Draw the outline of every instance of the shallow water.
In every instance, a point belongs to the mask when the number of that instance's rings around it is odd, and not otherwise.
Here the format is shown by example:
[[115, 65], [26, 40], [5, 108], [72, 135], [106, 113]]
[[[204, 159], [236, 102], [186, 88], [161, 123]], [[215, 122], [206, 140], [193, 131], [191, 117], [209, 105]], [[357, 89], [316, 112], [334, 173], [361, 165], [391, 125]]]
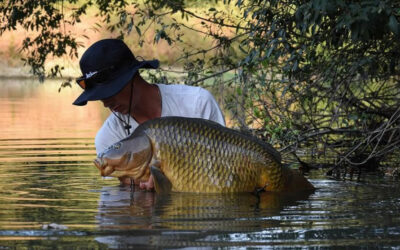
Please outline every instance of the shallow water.
[[211, 248], [233, 247], [238, 248], [283, 248], [287, 247], [306, 248], [310, 247], [329, 248], [333, 247], [390, 248], [400, 249], [400, 187], [397, 182], [389, 180], [378, 182], [367, 181], [359, 182], [329, 180], [315, 172], [310, 179], [318, 189], [312, 194], [283, 195], [262, 194], [260, 199], [250, 194], [222, 195], [175, 194], [161, 197], [149, 192], [136, 190], [132, 194], [129, 187], [120, 187], [115, 179], [102, 179], [92, 164], [95, 153], [92, 139], [107, 114], [99, 104], [93, 103], [84, 108], [70, 105], [79, 92], [77, 88], [67, 88], [58, 93], [58, 82], [49, 82], [42, 84], [28, 81], [0, 80], [0, 249], [29, 248], [82, 248], [86, 249], [127, 248], [184, 248], [188, 247]]

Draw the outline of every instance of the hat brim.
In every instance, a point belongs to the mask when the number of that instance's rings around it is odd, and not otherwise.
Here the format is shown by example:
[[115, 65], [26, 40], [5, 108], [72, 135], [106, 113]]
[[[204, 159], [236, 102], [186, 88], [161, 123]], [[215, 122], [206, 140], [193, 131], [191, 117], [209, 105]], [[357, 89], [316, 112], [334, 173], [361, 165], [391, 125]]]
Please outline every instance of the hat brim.
[[154, 69], [158, 68], [159, 64], [159, 60], [152, 60], [150, 61], [142, 61], [138, 64], [133, 67], [129, 67], [121, 70], [121, 72], [118, 72], [116, 77], [108, 81], [85, 90], [73, 103], [73, 104], [78, 106], [82, 106], [86, 105], [88, 101], [102, 100], [110, 97], [120, 92], [126, 84], [130, 81], [137, 71], [141, 68], [150, 68]]

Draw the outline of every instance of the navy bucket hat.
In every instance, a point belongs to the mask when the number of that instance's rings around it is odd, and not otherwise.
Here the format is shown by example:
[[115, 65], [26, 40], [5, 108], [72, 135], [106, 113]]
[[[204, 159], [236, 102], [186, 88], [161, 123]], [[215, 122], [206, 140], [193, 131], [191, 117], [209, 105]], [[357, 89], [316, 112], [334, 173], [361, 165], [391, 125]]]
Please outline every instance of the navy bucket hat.
[[110, 97], [120, 92], [123, 88], [133, 77], [140, 68], [158, 68], [159, 64], [159, 60], [141, 61], [137, 60], [131, 51], [123, 41], [118, 39], [105, 39], [97, 42], [90, 46], [81, 57], [80, 66], [83, 76], [76, 79], [77, 83], [84, 89], [83, 93], [72, 103], [75, 105], [82, 106], [87, 104], [87, 101], [102, 100]]

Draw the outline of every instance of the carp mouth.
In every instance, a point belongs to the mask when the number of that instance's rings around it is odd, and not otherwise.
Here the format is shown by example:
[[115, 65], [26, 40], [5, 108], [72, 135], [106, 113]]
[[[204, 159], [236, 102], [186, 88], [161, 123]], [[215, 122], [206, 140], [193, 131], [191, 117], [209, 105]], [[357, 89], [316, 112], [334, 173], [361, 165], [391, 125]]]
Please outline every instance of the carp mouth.
[[145, 133], [140, 133], [122, 140], [119, 142], [114, 144], [105, 151], [98, 155], [94, 162], [94, 164], [100, 172], [101, 176], [124, 177], [130, 177], [134, 179], [143, 179], [147, 177], [148, 180], [149, 174], [148, 165], [152, 159], [153, 147], [149, 137]]
[[101, 176], [105, 176], [120, 177], [125, 176], [136, 177], [140, 177], [144, 174], [139, 174], [140, 170], [140, 168], [134, 167], [132, 169], [132, 154], [130, 153], [125, 153], [121, 158], [117, 159], [112, 159], [102, 156], [96, 158], [93, 162], [96, 167], [100, 172]]
[[96, 158], [94, 161], [94, 165], [98, 168], [101, 174], [101, 176], [108, 176], [112, 174], [115, 170], [113, 167], [109, 166], [106, 159], [100, 158]]
[[[101, 176], [112, 176], [112, 174], [116, 171], [121, 170], [120, 167], [116, 166], [111, 164], [113, 163], [109, 163], [109, 159], [101, 157], [99, 157], [94, 160], [94, 164], [98, 169], [100, 172]], [[125, 157], [121, 158], [124, 160], [127, 160], [126, 154]], [[112, 162], [112, 160], [110, 161]]]

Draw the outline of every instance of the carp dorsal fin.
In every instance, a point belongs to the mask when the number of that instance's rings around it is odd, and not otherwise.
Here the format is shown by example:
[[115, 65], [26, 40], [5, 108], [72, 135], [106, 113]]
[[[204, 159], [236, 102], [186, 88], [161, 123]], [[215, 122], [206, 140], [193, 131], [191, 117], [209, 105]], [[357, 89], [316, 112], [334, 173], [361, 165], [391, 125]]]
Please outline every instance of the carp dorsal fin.
[[170, 192], [172, 188], [172, 185], [168, 178], [167, 178], [159, 168], [153, 165], [153, 166], [150, 167], [150, 171], [153, 177], [155, 191], [159, 194], [166, 194]]

